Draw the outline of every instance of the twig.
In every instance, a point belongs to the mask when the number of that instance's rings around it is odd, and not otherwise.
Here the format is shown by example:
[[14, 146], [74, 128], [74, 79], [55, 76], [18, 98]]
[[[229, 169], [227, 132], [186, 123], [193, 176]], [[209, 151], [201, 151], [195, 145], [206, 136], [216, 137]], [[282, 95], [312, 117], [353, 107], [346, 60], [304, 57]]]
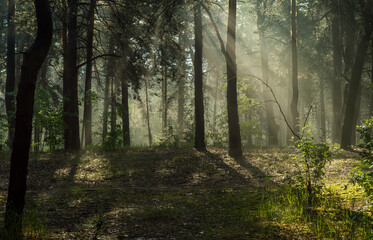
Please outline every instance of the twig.
[[303, 138], [301, 137], [296, 133], [295, 132], [292, 128], [287, 120], [287, 119], [282, 109], [272, 88], [264, 81], [260, 78], [256, 76], [252, 75], [248, 75], [246, 76], [252, 77], [258, 80], [270, 90], [272, 95], [274, 99], [274, 101], [277, 105], [284, 120], [286, 124], [295, 137], [296, 137], [300, 140]]

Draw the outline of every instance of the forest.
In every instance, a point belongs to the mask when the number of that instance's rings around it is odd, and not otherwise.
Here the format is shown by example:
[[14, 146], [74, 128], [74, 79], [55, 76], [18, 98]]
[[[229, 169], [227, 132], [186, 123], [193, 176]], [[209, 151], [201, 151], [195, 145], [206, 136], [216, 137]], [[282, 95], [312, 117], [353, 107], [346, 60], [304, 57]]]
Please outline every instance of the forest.
[[40, 0], [0, 0], [0, 240], [43, 239], [134, 239], [138, 240], [195, 239], [373, 239], [373, 2], [368, 0]]

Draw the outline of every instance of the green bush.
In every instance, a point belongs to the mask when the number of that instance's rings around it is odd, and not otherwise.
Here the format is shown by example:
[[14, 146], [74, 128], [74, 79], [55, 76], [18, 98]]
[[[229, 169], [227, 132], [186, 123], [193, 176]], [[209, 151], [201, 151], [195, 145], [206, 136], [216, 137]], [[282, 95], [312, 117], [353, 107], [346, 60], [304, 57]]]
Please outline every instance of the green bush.
[[322, 181], [325, 174], [325, 166], [329, 160], [330, 162], [331, 156], [330, 145], [325, 142], [318, 143], [314, 141], [314, 136], [310, 132], [307, 126], [302, 130], [302, 135], [301, 139], [296, 142], [296, 145], [298, 154], [293, 158], [296, 162], [297, 169], [296, 176], [295, 180], [299, 188], [306, 189], [308, 196], [308, 204], [311, 205], [313, 200], [316, 195], [321, 189], [322, 185]]
[[364, 188], [366, 194], [370, 202], [371, 206], [373, 205], [373, 197], [372, 199], [373, 193], [373, 152], [372, 154], [373, 146], [373, 116], [371, 118], [365, 121], [362, 125], [358, 126], [357, 131], [361, 134], [360, 138], [363, 142], [359, 145], [363, 150], [359, 153], [362, 158], [359, 163], [358, 167], [353, 170], [354, 181]]

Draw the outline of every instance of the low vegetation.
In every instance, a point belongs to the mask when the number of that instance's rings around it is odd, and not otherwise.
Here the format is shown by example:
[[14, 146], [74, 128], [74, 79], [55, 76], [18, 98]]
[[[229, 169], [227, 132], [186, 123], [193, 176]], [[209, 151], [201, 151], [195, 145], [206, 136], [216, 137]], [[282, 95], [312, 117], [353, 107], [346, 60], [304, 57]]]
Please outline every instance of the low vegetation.
[[[325, 175], [322, 186], [315, 194], [311, 205], [309, 205], [307, 188], [298, 187], [294, 180], [299, 168], [294, 160], [294, 148], [249, 148], [243, 158], [236, 160], [227, 156], [226, 149], [211, 148], [205, 153], [183, 148], [153, 148], [143, 149], [129, 148], [110, 152], [97, 149], [88, 150], [78, 153], [53, 153], [35, 154], [31, 158], [27, 197], [24, 218], [24, 235], [26, 239], [296, 239], [369, 239], [373, 237], [371, 209], [362, 187], [352, 181], [351, 169], [357, 166], [360, 158], [358, 154], [333, 148], [331, 158], [325, 166]], [[0, 180], [0, 212], [4, 212], [9, 156], [5, 154], [1, 161]]]

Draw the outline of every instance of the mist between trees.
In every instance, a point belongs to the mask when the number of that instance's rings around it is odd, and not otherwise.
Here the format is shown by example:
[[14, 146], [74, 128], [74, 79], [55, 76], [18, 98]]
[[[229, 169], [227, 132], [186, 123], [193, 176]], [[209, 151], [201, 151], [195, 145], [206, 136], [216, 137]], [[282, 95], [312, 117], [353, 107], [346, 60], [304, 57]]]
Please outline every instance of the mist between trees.
[[[42, 151], [62, 149], [71, 150], [93, 144], [116, 148], [124, 145], [141, 146], [169, 144], [193, 146], [196, 141], [202, 149], [206, 146], [234, 146], [269, 145], [288, 145], [294, 133], [299, 134], [303, 125], [309, 125], [314, 135], [345, 147], [356, 144], [356, 125], [369, 117], [372, 112], [372, 46], [371, 42], [372, 14], [371, 1], [275, 1], [265, 0], [236, 2], [214, 1], [166, 1], [55, 1], [50, 3], [53, 16], [54, 34], [51, 49], [38, 75], [33, 122], [32, 151]], [[12, 7], [15, 1], [2, 2], [1, 13], [1, 97], [6, 104], [1, 104], [1, 149], [10, 147], [14, 130], [15, 100], [21, 68], [22, 55], [31, 43], [36, 31], [33, 2], [23, 2]], [[283, 116], [274, 100], [274, 94], [283, 112]]]

